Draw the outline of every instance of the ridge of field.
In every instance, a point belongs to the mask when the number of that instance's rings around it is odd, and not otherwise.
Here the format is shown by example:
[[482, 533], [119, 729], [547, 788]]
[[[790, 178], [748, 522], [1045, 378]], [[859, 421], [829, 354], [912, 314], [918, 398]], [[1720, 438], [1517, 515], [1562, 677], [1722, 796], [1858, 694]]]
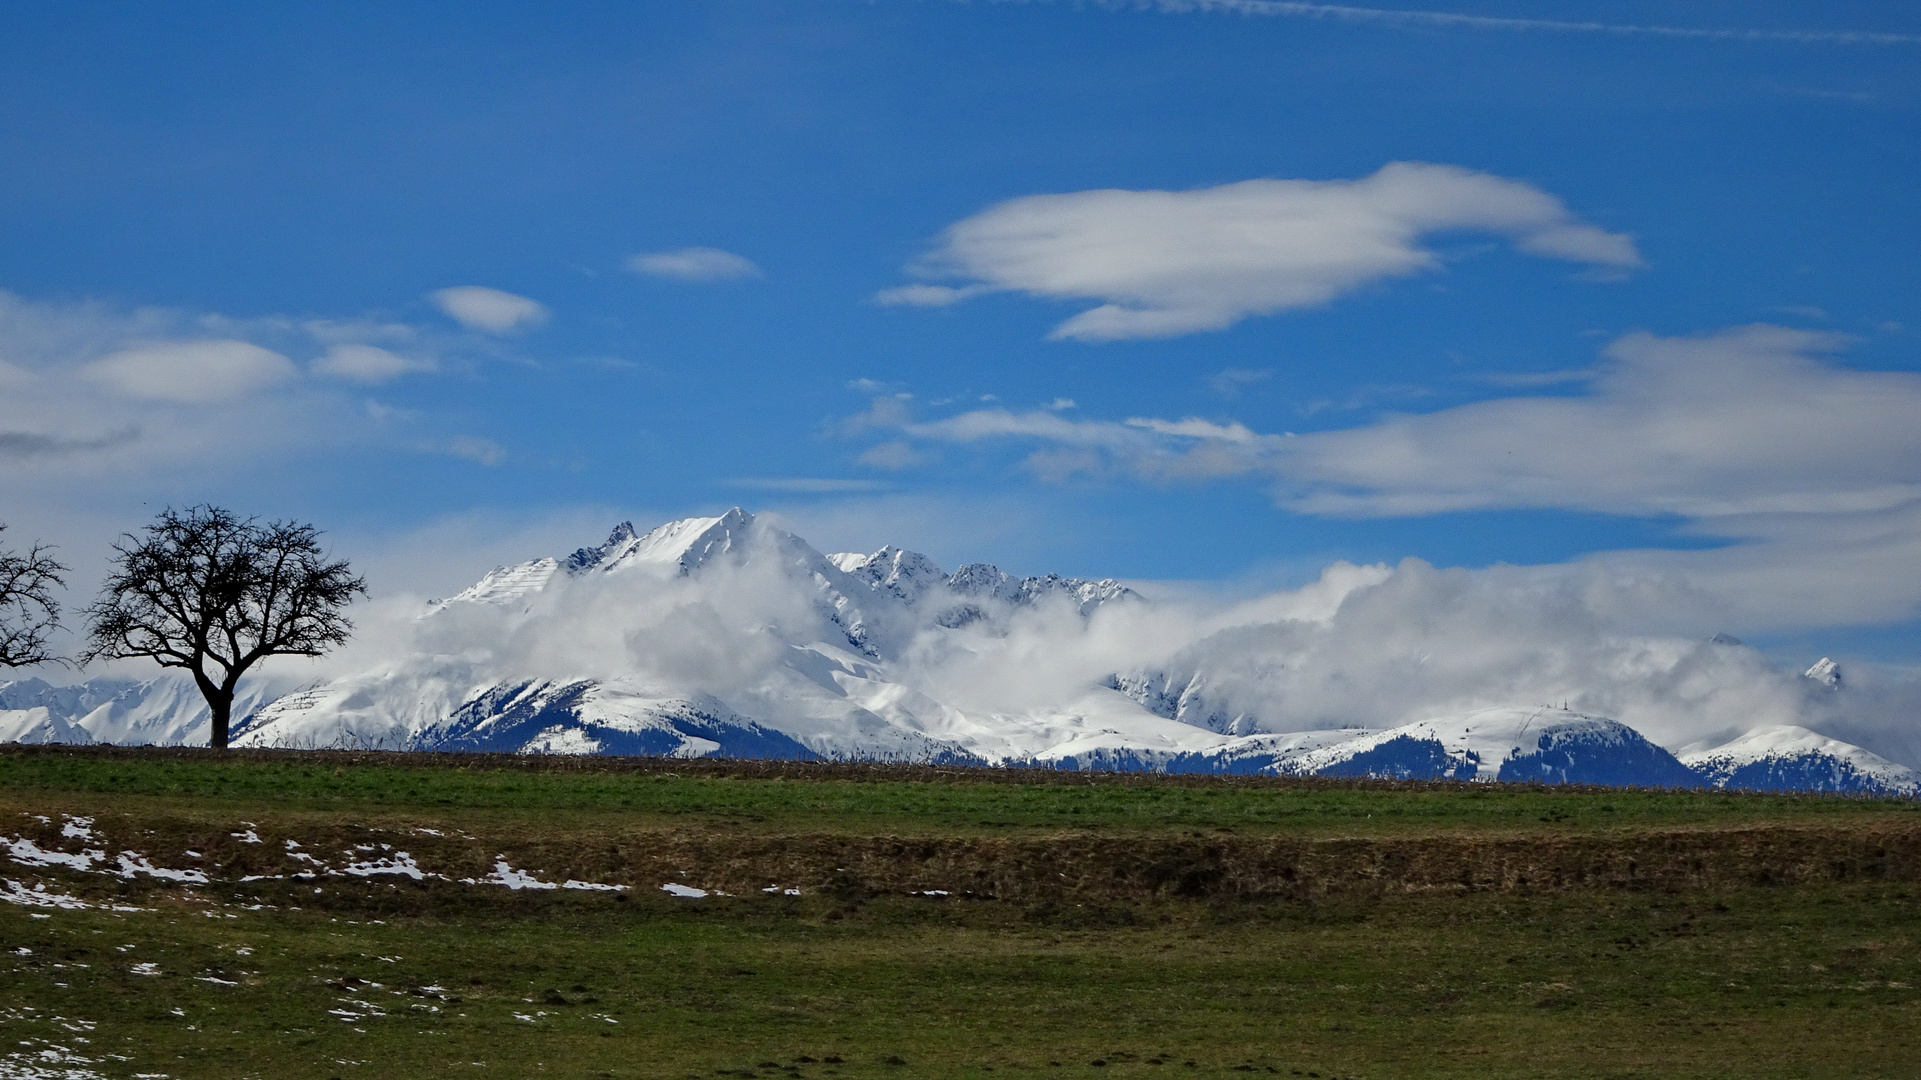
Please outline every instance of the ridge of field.
[[316, 751], [225, 752], [171, 748], [7, 747], [0, 750], [0, 792], [29, 794], [47, 808], [88, 807], [101, 795], [154, 809], [219, 811], [264, 802], [278, 811], [345, 811], [507, 823], [533, 813], [550, 828], [576, 822], [687, 827], [751, 825], [756, 832], [917, 836], [966, 836], [1073, 831], [1151, 833], [1199, 829], [1339, 835], [1374, 835], [1410, 831], [1606, 831], [1668, 827], [1837, 826], [1921, 822], [1921, 800], [1811, 794], [1355, 779], [1082, 772], [890, 764]]

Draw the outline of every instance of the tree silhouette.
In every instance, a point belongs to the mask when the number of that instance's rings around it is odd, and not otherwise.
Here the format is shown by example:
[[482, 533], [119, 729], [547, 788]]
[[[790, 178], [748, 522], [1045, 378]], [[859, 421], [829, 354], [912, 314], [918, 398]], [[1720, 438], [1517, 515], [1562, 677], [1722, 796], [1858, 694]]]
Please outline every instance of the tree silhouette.
[[53, 595], [54, 589], [65, 586], [61, 575], [68, 569], [50, 557], [48, 547], [36, 543], [22, 555], [0, 548], [0, 667], [19, 667], [61, 659], [47, 651], [47, 637], [59, 624], [59, 605]]
[[211, 711], [211, 746], [225, 750], [229, 739], [232, 701], [241, 676], [261, 659], [278, 655], [317, 656], [346, 640], [352, 625], [341, 612], [354, 597], [366, 594], [365, 580], [351, 575], [347, 562], [327, 562], [313, 525], [241, 519], [222, 508], [202, 504], [180, 512], [168, 507], [139, 538], [125, 534], [115, 545], [117, 572], [104, 583], [100, 597], [88, 609], [91, 642], [82, 660], [145, 657], [191, 672]]

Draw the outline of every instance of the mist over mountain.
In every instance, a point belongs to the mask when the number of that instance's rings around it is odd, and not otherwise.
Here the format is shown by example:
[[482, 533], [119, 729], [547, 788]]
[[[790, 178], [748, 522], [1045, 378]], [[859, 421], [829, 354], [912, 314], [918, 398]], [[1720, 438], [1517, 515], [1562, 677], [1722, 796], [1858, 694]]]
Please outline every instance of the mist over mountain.
[[[1921, 787], [1900, 693], [1858, 690], [1831, 660], [1797, 676], [1726, 635], [1698, 639], [1620, 634], [1606, 617], [1607, 591], [1480, 571], [1336, 563], [1306, 587], [1226, 604], [1157, 596], [1114, 580], [1014, 576], [982, 563], [946, 571], [912, 550], [825, 554], [777, 524], [737, 509], [642, 530], [623, 522], [600, 544], [495, 569], [453, 597], [369, 612], [355, 641], [326, 663], [330, 675], [293, 686], [285, 674], [250, 683], [234, 745], [876, 759], [1182, 771], [1298, 773], [1916, 793]], [[0, 684], [0, 738], [38, 742], [180, 743], [204, 740], [205, 710], [187, 682], [166, 677], [53, 686], [36, 679]], [[1817, 732], [1848, 729], [1855, 743]]]

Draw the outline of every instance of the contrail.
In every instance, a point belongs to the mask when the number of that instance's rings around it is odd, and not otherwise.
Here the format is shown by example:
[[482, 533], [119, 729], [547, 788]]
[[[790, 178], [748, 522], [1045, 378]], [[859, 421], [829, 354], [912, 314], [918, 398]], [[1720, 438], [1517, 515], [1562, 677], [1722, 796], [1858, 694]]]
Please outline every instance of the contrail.
[[1856, 31], [1721, 29], [1480, 16], [1436, 11], [1384, 9], [1282, 0], [1139, 0], [1131, 6], [1149, 7], [1168, 12], [1221, 12], [1247, 15], [1407, 26], [1660, 37], [1683, 39], [1845, 45], [1921, 45], [1921, 34]]

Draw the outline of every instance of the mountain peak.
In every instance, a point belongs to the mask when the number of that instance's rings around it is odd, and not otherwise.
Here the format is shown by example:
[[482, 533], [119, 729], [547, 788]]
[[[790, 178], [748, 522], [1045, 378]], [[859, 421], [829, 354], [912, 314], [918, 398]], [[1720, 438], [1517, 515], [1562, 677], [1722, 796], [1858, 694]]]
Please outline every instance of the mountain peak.
[[888, 592], [909, 603], [917, 600], [936, 584], [945, 582], [946, 576], [934, 562], [920, 553], [890, 545], [886, 545], [869, 555], [854, 553], [838, 553], [827, 557], [837, 568], [877, 590]]
[[623, 522], [615, 528], [606, 542], [597, 548], [582, 548], [567, 558], [566, 566], [569, 573], [577, 574], [596, 568], [604, 572], [635, 565], [672, 566], [679, 575], [690, 573], [715, 555], [737, 549], [742, 541], [742, 534], [754, 524], [755, 518], [737, 506], [716, 517], [695, 517], [669, 522], [638, 536], [632, 522]]
[[1824, 656], [1804, 672], [1804, 677], [1832, 689], [1838, 689], [1842, 684], [1842, 672], [1839, 664], [1832, 659]]

